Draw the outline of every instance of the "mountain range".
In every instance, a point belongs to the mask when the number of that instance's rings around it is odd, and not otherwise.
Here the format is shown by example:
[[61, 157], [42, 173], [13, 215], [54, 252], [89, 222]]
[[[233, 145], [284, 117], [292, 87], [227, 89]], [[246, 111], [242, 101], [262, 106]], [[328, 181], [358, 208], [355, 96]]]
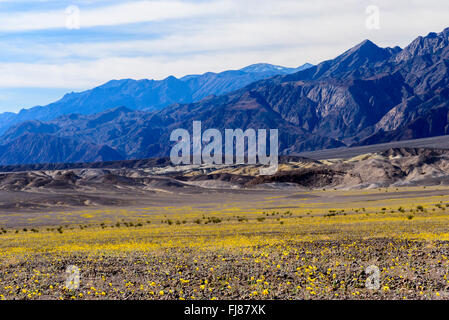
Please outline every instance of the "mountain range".
[[0, 114], [0, 134], [5, 132], [11, 125], [29, 120], [49, 121], [63, 115], [75, 113], [87, 115], [97, 113], [120, 106], [125, 106], [130, 109], [135, 110], [157, 111], [173, 103], [188, 103], [200, 100], [211, 95], [220, 95], [243, 87], [255, 81], [278, 75], [284, 75], [304, 70], [313, 65], [307, 63], [297, 68], [289, 68], [262, 63], [248, 66], [239, 70], [230, 70], [219, 73], [210, 72], [200, 75], [189, 75], [179, 79], [171, 76], [163, 80], [150, 80], [146, 79], [140, 80], [125, 79], [121, 80], [112, 80], [102, 85], [87, 91], [67, 93], [62, 99], [45, 106], [38, 106], [21, 110], [18, 114], [9, 112]]
[[[184, 128], [191, 131], [193, 120], [201, 120], [204, 128], [216, 128], [220, 130], [227, 128], [279, 128], [280, 154], [293, 154], [299, 152], [346, 146], [355, 146], [443, 135], [449, 134], [449, 27], [443, 31], [418, 38], [404, 48], [380, 48], [370, 40], [366, 40], [333, 59], [294, 73], [287, 72], [252, 82], [241, 88], [215, 94], [201, 93], [190, 100], [152, 106], [158, 110], [118, 102], [116, 108], [104, 110], [100, 113], [82, 112], [67, 114], [46, 122], [36, 120], [17, 123], [4, 132], [0, 149], [0, 164], [25, 163], [95, 161], [148, 158], [168, 155], [171, 145], [169, 138], [171, 131], [176, 128]], [[191, 81], [187, 78], [180, 81]]]

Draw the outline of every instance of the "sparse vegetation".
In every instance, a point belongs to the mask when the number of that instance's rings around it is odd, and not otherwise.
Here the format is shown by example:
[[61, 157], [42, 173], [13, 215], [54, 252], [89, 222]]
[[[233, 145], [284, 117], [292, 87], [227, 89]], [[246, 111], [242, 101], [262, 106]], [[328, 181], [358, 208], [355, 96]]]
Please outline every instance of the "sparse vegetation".
[[[0, 299], [261, 299], [422, 299], [437, 298], [446, 288], [449, 275], [449, 235], [447, 228], [449, 217], [444, 211], [449, 195], [439, 200], [432, 198], [398, 199], [373, 201], [361, 208], [361, 202], [343, 202], [344, 206], [309, 203], [292, 209], [258, 210], [241, 210], [227, 207], [223, 210], [163, 214], [144, 217], [127, 213], [115, 221], [69, 224], [61, 221], [59, 226], [0, 227]], [[381, 289], [374, 292], [365, 288], [365, 268], [374, 263], [381, 269]], [[81, 287], [75, 291], [64, 287], [65, 267], [76, 264], [82, 271]]]

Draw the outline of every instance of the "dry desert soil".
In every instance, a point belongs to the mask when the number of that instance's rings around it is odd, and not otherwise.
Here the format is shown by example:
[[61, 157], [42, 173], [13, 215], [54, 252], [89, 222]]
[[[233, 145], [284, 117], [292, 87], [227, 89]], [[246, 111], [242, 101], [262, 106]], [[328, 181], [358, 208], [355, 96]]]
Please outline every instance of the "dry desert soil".
[[[173, 167], [164, 162], [145, 161], [68, 166], [2, 167], [0, 175], [0, 299], [381, 299], [447, 299], [449, 295], [449, 150], [424, 148], [392, 148], [340, 158], [314, 159], [299, 157], [284, 157], [274, 176], [258, 176], [258, 166], [196, 166]], [[379, 271], [378, 287], [367, 286], [373, 279], [372, 268]]]

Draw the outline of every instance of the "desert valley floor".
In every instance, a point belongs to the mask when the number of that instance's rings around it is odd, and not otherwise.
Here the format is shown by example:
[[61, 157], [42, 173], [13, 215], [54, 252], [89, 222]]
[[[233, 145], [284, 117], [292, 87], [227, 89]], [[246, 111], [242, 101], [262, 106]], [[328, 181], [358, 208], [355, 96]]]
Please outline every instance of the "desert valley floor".
[[[57, 169], [44, 167], [27, 170], [4, 170], [0, 177], [0, 299], [366, 299], [444, 299], [449, 297], [449, 181], [447, 172], [448, 152], [441, 149], [407, 149], [403, 148], [358, 155], [345, 159], [314, 160], [297, 157], [283, 159], [278, 174], [270, 177], [257, 177], [258, 168], [248, 166], [175, 168], [163, 165], [157, 166], [132, 163], [111, 164]], [[368, 265], [378, 267], [380, 274], [379, 288], [366, 288]], [[71, 287], [67, 267], [79, 269], [79, 287]]]

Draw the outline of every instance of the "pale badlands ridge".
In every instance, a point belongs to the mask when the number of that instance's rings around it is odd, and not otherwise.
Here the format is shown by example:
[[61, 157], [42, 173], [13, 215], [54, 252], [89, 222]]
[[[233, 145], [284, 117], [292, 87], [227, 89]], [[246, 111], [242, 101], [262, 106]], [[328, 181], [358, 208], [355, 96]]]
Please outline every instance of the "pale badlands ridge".
[[414, 148], [398, 148], [381, 152], [364, 154], [348, 159], [313, 160], [302, 158], [295, 159], [280, 164], [278, 172], [271, 176], [259, 176], [260, 166], [248, 165], [218, 165], [161, 166], [138, 168], [85, 168], [57, 170], [40, 170], [0, 173], [0, 190], [34, 192], [56, 190], [88, 191], [141, 190], [160, 192], [174, 192], [178, 189], [191, 189], [198, 193], [209, 189], [276, 188], [320, 189], [324, 188], [353, 189], [425, 185], [449, 185], [449, 150]]

